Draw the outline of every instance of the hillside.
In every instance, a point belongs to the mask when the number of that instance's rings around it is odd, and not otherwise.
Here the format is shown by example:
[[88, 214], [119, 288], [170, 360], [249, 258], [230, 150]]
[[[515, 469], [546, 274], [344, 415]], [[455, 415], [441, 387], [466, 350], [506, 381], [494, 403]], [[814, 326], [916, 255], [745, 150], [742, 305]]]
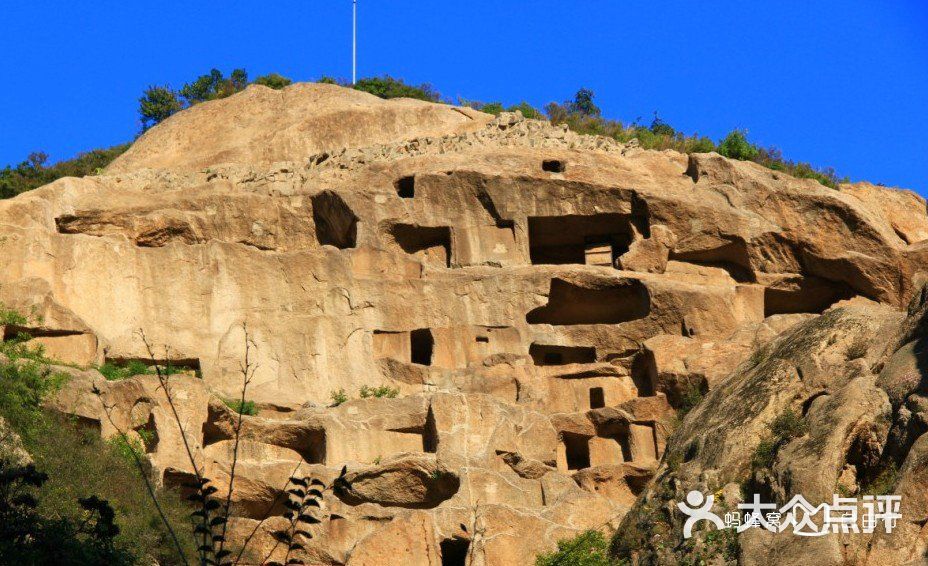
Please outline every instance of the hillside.
[[[295, 84], [276, 91], [256, 84], [227, 98], [197, 104], [152, 127], [98, 176], [65, 178], [0, 203], [0, 303], [34, 318], [6, 326], [5, 339], [24, 331], [71, 375], [47, 403], [107, 437], [123, 432], [142, 443], [156, 483], [179, 487], [202, 474], [224, 494], [235, 466], [229, 539], [240, 546], [248, 537], [255, 556], [284, 557], [272, 534], [287, 523], [281, 496], [294, 469], [342, 487], [323, 493], [319, 522], [297, 553], [307, 564], [530, 564], [563, 540], [593, 528], [614, 536], [613, 554], [643, 564], [672, 564], [697, 556], [726, 563], [912, 564], [926, 555], [923, 447], [924, 318], [928, 259], [928, 215], [925, 200], [911, 192], [864, 183], [825, 185], [721, 154], [648, 150], [607, 137], [581, 135], [560, 124], [411, 99], [387, 100], [332, 84]], [[909, 497], [896, 534], [766, 538], [750, 530], [725, 547], [682, 542], [676, 504], [693, 488], [724, 492], [726, 504], [737, 505], [742, 483], [781, 503], [800, 490], [809, 500], [830, 501], [834, 488], [861, 494], [889, 467], [898, 471], [889, 488]], [[168, 389], [178, 401], [170, 407], [155, 374], [108, 379], [98, 370], [142, 361], [177, 369]], [[772, 422], [789, 409], [802, 423], [799, 434], [780, 438], [767, 461], [751, 460]], [[255, 410], [240, 421], [227, 400], [241, 396], [246, 355], [252, 371], [244, 398]]]

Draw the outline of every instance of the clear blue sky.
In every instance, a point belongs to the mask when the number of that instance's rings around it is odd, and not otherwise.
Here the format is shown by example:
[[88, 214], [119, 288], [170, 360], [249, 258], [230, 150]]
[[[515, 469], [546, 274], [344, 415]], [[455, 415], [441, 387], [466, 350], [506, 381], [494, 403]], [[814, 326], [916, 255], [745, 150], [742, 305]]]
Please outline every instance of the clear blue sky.
[[[849, 177], [928, 191], [928, 4], [924, 0], [858, 1], [813, 0], [764, 2], [700, 1], [434, 1], [360, 0], [359, 76], [390, 74], [414, 82], [430, 82], [446, 96], [542, 104], [566, 99], [581, 86], [593, 89], [605, 115], [622, 120], [649, 119], [654, 111], [677, 128], [718, 138], [734, 127], [747, 128], [755, 142], [779, 146], [788, 157], [831, 166]], [[350, 77], [350, 0], [97, 2], [3, 0], [4, 33], [0, 35], [0, 164], [21, 161], [30, 151], [43, 149], [56, 161], [84, 150], [130, 140], [138, 131], [137, 98], [146, 85], [167, 83], [177, 87], [216, 66], [225, 72], [244, 66], [252, 77], [275, 70], [300, 81], [324, 75]]]

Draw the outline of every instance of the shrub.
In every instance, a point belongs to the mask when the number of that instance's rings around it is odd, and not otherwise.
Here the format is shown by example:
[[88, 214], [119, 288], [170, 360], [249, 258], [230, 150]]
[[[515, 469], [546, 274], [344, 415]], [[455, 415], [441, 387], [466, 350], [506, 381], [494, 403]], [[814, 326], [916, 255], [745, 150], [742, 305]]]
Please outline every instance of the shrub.
[[109, 381], [116, 381], [140, 375], [146, 375], [153, 372], [145, 363], [138, 360], [132, 360], [123, 365], [118, 365], [113, 362], [107, 362], [96, 369]]
[[381, 77], [364, 78], [357, 81], [353, 88], [369, 93], [384, 99], [398, 98], [402, 97], [411, 98], [433, 102], [440, 102], [441, 96], [430, 84], [423, 84], [416, 86], [407, 84], [402, 80], [385, 75]]
[[894, 464], [887, 464], [873, 479], [861, 487], [861, 493], [864, 495], [887, 495], [892, 493], [898, 480], [898, 470]]
[[45, 517], [38, 511], [40, 491], [48, 480], [48, 475], [37, 470], [34, 465], [18, 466], [0, 461], [0, 556], [5, 564], [132, 564], [137, 561], [127, 550], [116, 546], [113, 539], [121, 532], [115, 521], [114, 510], [107, 501], [94, 496], [78, 499], [77, 503], [82, 511], [81, 516], [73, 518]]
[[752, 469], [769, 468], [773, 465], [777, 452], [781, 446], [793, 439], [798, 438], [808, 433], [809, 429], [808, 424], [802, 417], [794, 412], [791, 408], [787, 409], [775, 418], [768, 427], [771, 434], [760, 442], [755, 451], [752, 461]]
[[679, 418], [683, 418], [703, 400], [703, 393], [697, 384], [693, 383], [689, 383], [681, 398], [677, 414]]
[[611, 566], [616, 563], [608, 555], [608, 544], [603, 534], [595, 530], [587, 530], [570, 539], [559, 540], [557, 544], [558, 550], [553, 552], [539, 555], [536, 559], [536, 566]]
[[226, 398], [222, 400], [226, 405], [234, 411], [239, 414], [252, 416], [257, 414], [258, 412], [256, 405], [254, 401], [243, 401], [239, 399], [230, 399]]
[[24, 326], [28, 324], [29, 320], [26, 316], [15, 310], [9, 309], [2, 303], [0, 303], [0, 326]]
[[506, 107], [500, 102], [483, 103], [476, 101], [469, 101], [465, 99], [459, 99], [459, 105], [471, 107], [471, 108], [497, 116], [503, 111], [510, 112], [520, 112], [526, 119], [544, 119], [544, 114], [539, 110], [535, 108], [525, 101], [520, 102], [519, 104]]
[[361, 398], [395, 398], [399, 393], [399, 389], [390, 387], [386, 385], [374, 388], [365, 385], [361, 387], [359, 393]]
[[42, 152], [35, 152], [29, 155], [26, 160], [14, 167], [8, 165], [0, 171], [0, 198], [11, 198], [22, 193], [45, 185], [63, 177], [81, 177], [97, 173], [129, 148], [129, 144], [122, 144], [105, 149], [98, 149], [80, 153], [72, 159], [59, 162], [51, 166], [47, 165], [48, 155]]
[[778, 443], [784, 443], [792, 439], [802, 436], [808, 432], [808, 425], [802, 417], [794, 412], [791, 408], [787, 408], [785, 411], [776, 417], [769, 427], [774, 437]]
[[774, 441], [770, 439], [763, 439], [758, 445], [755, 450], [752, 460], [752, 467], [756, 469], [765, 468], [770, 468], [774, 463], [777, 447]]
[[348, 397], [344, 389], [340, 388], [341, 389], [330, 391], [330, 397], [332, 401], [332, 406], [338, 406], [348, 401]]
[[283, 88], [292, 84], [292, 80], [277, 73], [272, 73], [258, 77], [254, 82], [254, 83], [278, 90]]
[[[149, 497], [144, 482], [127, 457], [132, 456], [123, 448], [143, 449], [139, 446], [126, 447], [101, 440], [97, 431], [79, 428], [74, 420], [41, 409], [42, 400], [61, 385], [67, 376], [55, 373], [35, 361], [16, 362], [0, 364], [0, 414], [21, 437], [25, 448], [33, 457], [36, 469], [48, 475], [37, 496], [36, 514], [39, 519], [37, 536], [41, 536], [48, 521], [54, 521], [56, 531], [67, 540], [71, 535], [82, 541], [87, 534], [71, 529], [86, 520], [89, 512], [78, 500], [95, 497], [106, 499], [112, 507], [120, 531], [112, 539], [115, 556], [131, 556], [136, 562], [150, 556], [163, 564], [176, 564], [176, 554]], [[177, 525], [186, 519], [189, 510], [175, 493], [165, 491], [159, 495], [163, 508]], [[20, 563], [83, 563], [78, 561], [25, 561]], [[192, 554], [192, 542], [184, 540]]]
[[736, 130], [731, 131], [720, 143], [717, 150], [719, 154], [733, 159], [744, 160], [752, 160], [759, 155], [760, 151], [758, 147], [747, 140], [746, 131]]
[[107, 441], [111, 446], [115, 454], [131, 465], [134, 461], [134, 457], [141, 457], [145, 455], [145, 447], [140, 438], [126, 437], [126, 440], [121, 436], [113, 436]]

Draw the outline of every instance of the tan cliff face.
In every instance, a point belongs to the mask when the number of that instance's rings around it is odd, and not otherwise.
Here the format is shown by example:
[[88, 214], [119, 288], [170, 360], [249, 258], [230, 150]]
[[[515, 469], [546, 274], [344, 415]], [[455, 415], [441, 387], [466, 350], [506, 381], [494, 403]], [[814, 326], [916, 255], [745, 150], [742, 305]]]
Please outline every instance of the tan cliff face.
[[[148, 357], [137, 331], [142, 328], [161, 360], [191, 371], [174, 384], [184, 395], [185, 430], [206, 473], [220, 484], [229, 473], [231, 412], [217, 399], [239, 391], [244, 321], [254, 342], [257, 370], [248, 395], [262, 410], [246, 420], [244, 448], [235, 497], [236, 532], [247, 535], [297, 462], [326, 479], [348, 464], [351, 492], [326, 496], [326, 516], [307, 552], [319, 564], [379, 564], [385, 552], [403, 556], [403, 564], [432, 564], [464, 555], [469, 564], [529, 563], [561, 539], [588, 528], [615, 529], [633, 504], [637, 512], [661, 457], [698, 432], [692, 416], [679, 425], [675, 413], [694, 389], [712, 394], [690, 414], [708, 414], [743, 395], [744, 363], [758, 349], [852, 304], [868, 311], [854, 328], [900, 323], [902, 312], [926, 278], [928, 225], [925, 201], [912, 193], [865, 184], [843, 185], [837, 190], [714, 154], [645, 151], [508, 114], [497, 118], [467, 109], [408, 100], [387, 101], [337, 86], [300, 84], [278, 91], [259, 87], [182, 112], [150, 130], [100, 176], [62, 180], [0, 204], [0, 300], [19, 309], [37, 308], [45, 321], [31, 332], [62, 360], [80, 365]], [[93, 370], [76, 374], [54, 403], [59, 409], [100, 423], [104, 436], [116, 432], [89, 391], [94, 383], [117, 404], [116, 422], [122, 429], [155, 426], [160, 440], [148, 452], [160, 480], [170, 483], [193, 473], [180, 451], [180, 438], [150, 376], [108, 383]], [[700, 465], [734, 475], [739, 463], [721, 440]], [[397, 398], [358, 399], [362, 386], [398, 388]], [[848, 383], [840, 375], [834, 384], [802, 389], [804, 396]], [[353, 399], [336, 407], [327, 407], [338, 389]], [[814, 417], [830, 424], [838, 405]], [[835, 455], [829, 469], [846, 463]]]

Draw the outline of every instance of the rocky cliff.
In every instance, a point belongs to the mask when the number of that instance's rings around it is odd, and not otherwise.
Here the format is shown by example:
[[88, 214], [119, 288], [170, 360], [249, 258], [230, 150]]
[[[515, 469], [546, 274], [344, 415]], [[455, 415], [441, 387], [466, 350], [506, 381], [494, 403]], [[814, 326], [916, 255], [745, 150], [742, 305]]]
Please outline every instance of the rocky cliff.
[[[298, 84], [277, 92], [257, 85], [227, 99], [196, 105], [150, 130], [100, 176], [64, 179], [0, 204], [0, 302], [43, 315], [29, 332], [53, 357], [82, 368], [150, 358], [139, 329], [154, 346], [154, 358], [182, 371], [172, 380], [186, 439], [203, 471], [221, 486], [230, 473], [233, 413], [221, 400], [241, 391], [246, 323], [256, 370], [247, 394], [260, 411], [245, 418], [235, 486], [232, 537], [243, 541], [269, 507], [274, 511], [255, 536], [259, 551], [275, 546], [269, 533], [284, 519], [274, 503], [293, 468], [330, 480], [346, 465], [351, 490], [325, 495], [324, 516], [307, 548], [307, 564], [442, 564], [527, 564], [561, 539], [590, 528], [619, 532], [615, 551], [643, 563], [673, 563], [705, 548], [681, 547], [673, 502], [695, 487], [726, 491], [734, 503], [745, 480], [775, 499], [796, 492], [826, 500], [838, 484], [856, 493], [890, 461], [902, 467], [898, 485], [914, 502], [894, 537], [824, 537], [811, 542], [743, 535], [736, 553], [743, 564], [814, 558], [822, 564], [904, 564], [925, 557], [921, 432], [925, 432], [922, 340], [928, 233], [926, 202], [913, 193], [861, 183], [832, 188], [717, 155], [646, 151], [509, 114], [494, 117], [467, 109], [410, 100], [385, 100], [332, 85]], [[147, 429], [146, 449], [159, 482], [180, 483], [194, 474], [153, 375], [109, 382], [93, 369], [69, 369], [73, 376], [52, 405], [99, 427], [102, 434]], [[771, 420], [791, 407], [806, 424], [802, 435], [780, 444], [769, 467], [751, 468], [750, 458]], [[360, 398], [361, 389], [386, 386], [399, 395]], [[114, 408], [107, 418], [94, 385]], [[331, 403], [338, 391], [350, 400]]]

